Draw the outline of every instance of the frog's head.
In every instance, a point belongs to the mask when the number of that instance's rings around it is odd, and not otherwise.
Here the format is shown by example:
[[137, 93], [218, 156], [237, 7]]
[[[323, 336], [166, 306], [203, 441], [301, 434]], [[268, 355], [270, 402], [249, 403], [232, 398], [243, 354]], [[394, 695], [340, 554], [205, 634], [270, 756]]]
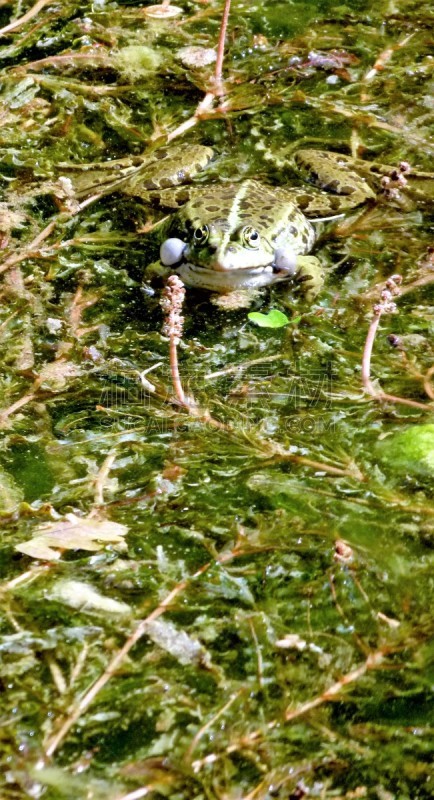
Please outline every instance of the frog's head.
[[269, 227], [266, 223], [258, 224], [258, 220], [240, 212], [226, 217], [217, 216], [219, 209], [214, 209], [210, 201], [207, 216], [196, 217], [193, 213], [194, 209], [185, 207], [181, 213], [181, 227], [183, 238], [169, 238], [163, 242], [160, 252], [161, 262], [167, 266], [178, 266], [180, 276], [187, 285], [219, 292], [226, 292], [238, 288], [257, 288], [293, 276], [295, 271], [296, 253], [290, 248], [286, 248], [284, 253], [269, 236]]

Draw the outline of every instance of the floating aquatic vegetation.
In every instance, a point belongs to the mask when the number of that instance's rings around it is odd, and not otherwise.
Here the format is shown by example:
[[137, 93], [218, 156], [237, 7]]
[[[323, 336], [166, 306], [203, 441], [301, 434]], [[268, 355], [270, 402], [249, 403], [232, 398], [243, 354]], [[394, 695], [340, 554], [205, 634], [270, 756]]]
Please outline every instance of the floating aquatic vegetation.
[[[347, 5], [266, 2], [232, 5], [224, 47], [219, 38], [224, 3], [62, 2], [0, 3], [0, 111], [1, 393], [0, 497], [2, 567], [0, 641], [2, 703], [0, 793], [4, 799], [73, 797], [267, 800], [271, 797], [426, 798], [431, 796], [432, 537], [434, 531], [430, 459], [433, 388], [432, 213], [429, 199], [409, 210], [400, 205], [398, 171], [379, 205], [324, 232], [318, 254], [327, 272], [326, 287], [311, 306], [277, 288], [257, 300], [249, 323], [246, 309], [223, 311], [201, 292], [186, 291], [182, 328], [161, 328], [162, 274], [144, 284], [144, 267], [158, 259], [157, 229], [165, 213], [151, 205], [144, 177], [167, 143], [212, 146], [215, 155], [197, 181], [229, 183], [254, 177], [272, 185], [299, 181], [289, 158], [297, 146], [315, 146], [427, 171], [432, 170], [432, 7], [426, 3]], [[392, 302], [383, 283], [398, 271], [402, 276], [396, 314], [373, 313], [373, 305]], [[135, 182], [135, 192], [120, 193], [128, 178]]]

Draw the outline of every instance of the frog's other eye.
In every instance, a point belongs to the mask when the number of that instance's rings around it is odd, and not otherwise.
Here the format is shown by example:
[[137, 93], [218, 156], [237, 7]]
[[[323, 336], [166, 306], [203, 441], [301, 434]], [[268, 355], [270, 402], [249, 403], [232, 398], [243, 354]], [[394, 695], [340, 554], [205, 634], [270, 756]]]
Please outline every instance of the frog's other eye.
[[206, 243], [208, 239], [209, 235], [209, 229], [207, 225], [202, 225], [204, 226], [199, 227], [194, 230], [193, 237], [194, 243], [198, 245], [202, 245]]
[[250, 226], [246, 226], [242, 229], [241, 236], [242, 240], [245, 245], [253, 249], [258, 249], [260, 242], [260, 235], [258, 231], [254, 227], [249, 225]]

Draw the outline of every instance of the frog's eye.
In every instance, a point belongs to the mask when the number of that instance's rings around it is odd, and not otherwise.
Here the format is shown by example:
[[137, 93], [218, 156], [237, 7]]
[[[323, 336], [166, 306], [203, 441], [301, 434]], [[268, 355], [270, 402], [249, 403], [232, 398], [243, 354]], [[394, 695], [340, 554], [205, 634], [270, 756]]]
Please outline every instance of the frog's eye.
[[207, 225], [202, 225], [204, 226], [199, 227], [194, 230], [193, 237], [194, 243], [198, 245], [204, 245], [208, 239], [209, 235], [209, 229]]
[[249, 225], [244, 227], [241, 233], [243, 244], [253, 249], [259, 248], [260, 239], [260, 235], [258, 231], [254, 227]]

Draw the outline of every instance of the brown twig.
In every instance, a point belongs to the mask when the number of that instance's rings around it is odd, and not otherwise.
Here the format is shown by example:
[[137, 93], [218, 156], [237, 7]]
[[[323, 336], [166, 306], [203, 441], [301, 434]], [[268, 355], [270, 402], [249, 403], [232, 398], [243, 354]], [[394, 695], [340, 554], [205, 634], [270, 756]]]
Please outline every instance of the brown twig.
[[384, 650], [379, 650], [369, 654], [364, 663], [345, 675], [340, 679], [319, 695], [294, 709], [289, 708], [285, 711], [284, 720], [288, 722], [300, 717], [317, 707], [336, 698], [342, 691], [347, 686], [363, 677], [367, 672], [380, 666], [384, 658]]
[[[170, 275], [160, 301], [165, 317], [163, 328], [163, 334], [169, 337], [171, 376], [177, 400], [197, 419], [218, 429], [231, 433], [237, 433], [232, 425], [223, 423], [213, 417], [208, 411], [200, 409], [194, 401], [186, 399], [181, 380], [179, 370], [177, 348], [182, 336], [184, 319], [181, 315], [182, 306], [185, 295], [185, 287], [177, 275]], [[350, 470], [320, 462], [289, 451], [284, 448], [278, 443], [259, 437], [254, 441], [264, 452], [266, 457], [272, 458], [274, 462], [279, 459], [337, 476], [350, 476], [364, 481], [363, 476], [357, 468]]]
[[223, 107], [212, 109], [215, 99], [223, 97], [225, 93], [224, 91], [222, 75], [223, 71], [224, 51], [231, 0], [225, 0], [225, 5], [221, 22], [217, 52], [217, 56], [214, 74], [214, 86], [210, 88], [199, 103], [193, 115], [186, 120], [173, 131], [166, 136], [167, 142], [169, 142], [183, 134], [192, 127], [196, 125], [201, 118], [212, 113], [222, 113]]
[[47, 74], [40, 74], [36, 72], [32, 74], [32, 81], [40, 84], [50, 90], [54, 87], [58, 90], [59, 88], [63, 87], [80, 94], [86, 95], [103, 96], [109, 95], [118, 96], [131, 92], [131, 86], [127, 84], [120, 85], [116, 84], [105, 85], [97, 84], [85, 84], [77, 80], [69, 78], [63, 78]]
[[[54, 754], [78, 720], [86, 711], [99, 693], [120, 668], [128, 654], [135, 645], [147, 632], [149, 623], [163, 615], [172, 605], [176, 598], [186, 590], [191, 583], [204, 574], [217, 563], [215, 559], [200, 567], [195, 573], [177, 584], [162, 601], [145, 619], [140, 621], [121, 649], [116, 652], [104, 671], [81, 698], [54, 734], [47, 739], [45, 746], [45, 754], [48, 759]], [[224, 564], [241, 555], [243, 551], [234, 550], [216, 559], [218, 564]]]
[[224, 95], [223, 79], [223, 71], [224, 51], [226, 39], [227, 28], [231, 4], [231, 0], [225, 0], [225, 4], [221, 24], [217, 52], [217, 56], [215, 68], [215, 90], [216, 96], [221, 97]]
[[106, 457], [95, 479], [95, 485], [94, 506], [104, 506], [104, 488], [106, 480], [109, 474], [117, 455], [116, 451], [112, 450]]
[[421, 277], [416, 279], [405, 286], [402, 290], [402, 295], [407, 294], [413, 291], [422, 287], [427, 286], [434, 282], [434, 272], [426, 274]]
[[48, 5], [51, 0], [38, 0], [38, 2], [21, 17], [8, 24], [8, 25], [0, 29], [0, 36], [4, 36], [22, 26], [39, 13], [39, 12], [44, 6]]
[[37, 378], [34, 382], [29, 392], [21, 397], [10, 406], [0, 412], [0, 429], [5, 426], [7, 419], [17, 411], [24, 406], [35, 399], [36, 399], [38, 392], [42, 382], [42, 378]]
[[27, 585], [38, 579], [41, 575], [43, 577], [51, 570], [52, 566], [47, 564], [41, 565], [39, 564], [32, 567], [26, 571], [20, 574], [15, 578], [0, 585], [0, 593], [11, 591], [14, 591], [17, 587], [21, 587], [23, 584]]
[[223, 716], [230, 707], [241, 695], [245, 690], [240, 688], [238, 691], [231, 695], [229, 699], [220, 710], [200, 728], [193, 738], [185, 754], [184, 759], [187, 764], [190, 763], [192, 754], [196, 748], [199, 742], [209, 728], [222, 716]]
[[57, 224], [57, 220], [52, 220], [21, 252], [13, 254], [6, 259], [0, 267], [0, 274], [4, 272], [11, 267], [31, 257], [36, 253], [40, 245], [52, 232]]
[[351, 477], [361, 481], [365, 480], [365, 478], [355, 465], [353, 471], [348, 468], [335, 467], [332, 465], [307, 458], [303, 456], [292, 453], [288, 451], [282, 451], [277, 448], [276, 457], [286, 460], [298, 465], [307, 467], [318, 471], [337, 476], [347, 477]]
[[[287, 708], [283, 715], [283, 720], [287, 723], [296, 720], [325, 703], [337, 698], [344, 688], [362, 678], [368, 671], [379, 667], [383, 661], [385, 653], [381, 649], [369, 654], [363, 663], [337, 681], [319, 695], [295, 708]], [[231, 744], [219, 753], [213, 753], [193, 762], [192, 766], [195, 773], [199, 772], [202, 767], [214, 763], [221, 758], [249, 747], [263, 738], [265, 732], [271, 731], [281, 724], [282, 719], [273, 719], [262, 728], [252, 731]]]
[[257, 634], [252, 620], [250, 616], [247, 621], [249, 626], [254, 644], [254, 648], [256, 653], [257, 665], [257, 676], [258, 686], [261, 691], [264, 687], [263, 668], [263, 662], [261, 649], [259, 643]]
[[430, 399], [434, 401], [434, 390], [431, 383], [431, 380], [434, 374], [434, 366], [431, 366], [425, 375], [423, 380], [423, 384], [424, 390]]
[[151, 783], [147, 785], [140, 787], [127, 793], [117, 797], [115, 800], [141, 800], [151, 794], [158, 791], [159, 787], [159, 783]]
[[[39, 255], [38, 251], [41, 244], [48, 238], [59, 223], [59, 219], [55, 218], [49, 222], [45, 228], [37, 234], [37, 236], [26, 246], [20, 252], [11, 254], [0, 266], [0, 274], [19, 263], [30, 258], [36, 257]], [[69, 219], [75, 216], [88, 206], [100, 199], [104, 193], [98, 193], [87, 198], [75, 207], [73, 211], [70, 211], [66, 218]]]
[[211, 111], [215, 98], [214, 92], [209, 91], [205, 95], [201, 102], [198, 105], [193, 115], [184, 122], [179, 125], [176, 129], [168, 134], [165, 141], [169, 142], [183, 134], [192, 127], [196, 125], [203, 116]]
[[251, 367], [261, 364], [279, 361], [284, 359], [284, 354], [273, 354], [275, 355], [261, 357], [256, 359], [252, 359], [244, 361], [238, 364], [234, 364], [223, 369], [208, 373], [203, 377], [206, 381], [232, 374], [239, 375]]
[[422, 373], [415, 363], [414, 363], [408, 358], [405, 350], [400, 341], [400, 337], [392, 334], [388, 338], [389, 342], [400, 351], [403, 367], [407, 373], [417, 380], [422, 383], [424, 391], [431, 400], [434, 401], [434, 389], [431, 383], [432, 378], [434, 374], [434, 366], [432, 366], [424, 373]]
[[99, 64], [110, 63], [110, 57], [108, 51], [102, 52], [100, 50], [97, 52], [90, 52], [82, 53], [72, 52], [60, 55], [50, 56], [20, 65], [10, 70], [10, 75], [20, 75], [31, 70], [43, 69], [49, 66], [55, 66], [65, 64], [72, 66], [78, 61], [91, 61]]
[[[160, 301], [165, 317], [163, 328], [164, 335], [168, 336], [170, 344], [170, 361], [172, 380], [177, 400], [198, 420], [229, 433], [237, 433], [232, 425], [224, 423], [214, 418], [208, 411], [200, 409], [194, 401], [186, 399], [180, 376], [177, 352], [177, 347], [181, 339], [184, 320], [180, 313], [185, 295], [185, 289], [183, 283], [176, 275], [171, 275], [168, 279]], [[275, 461], [279, 459], [337, 476], [355, 477], [359, 480], [364, 480], [363, 476], [357, 468], [350, 470], [320, 462], [291, 452], [285, 449], [278, 443], [259, 437], [254, 442], [265, 452], [265, 456], [271, 458]]]
[[362, 369], [361, 373], [363, 386], [367, 392], [373, 396], [377, 396], [378, 392], [373, 385], [371, 379], [371, 359], [373, 347], [381, 316], [381, 313], [376, 313], [371, 321], [365, 342], [362, 360]]
[[402, 40], [402, 41], [388, 47], [378, 56], [372, 68], [369, 69], [362, 78], [362, 83], [370, 81], [385, 69], [385, 65], [390, 61], [395, 51], [396, 51], [407, 45], [409, 41], [414, 37], [414, 33], [411, 33]]
[[396, 313], [396, 304], [392, 301], [392, 297], [400, 294], [400, 286], [402, 279], [400, 275], [393, 275], [386, 283], [381, 293], [381, 302], [374, 306], [374, 316], [370, 324], [365, 342], [362, 359], [362, 368], [361, 373], [363, 386], [367, 393], [377, 400], [383, 402], [387, 401], [404, 405], [422, 410], [426, 412], [432, 412], [433, 408], [431, 406], [412, 400], [388, 394], [382, 390], [375, 387], [371, 379], [371, 360], [373, 348], [381, 316], [386, 313]]

